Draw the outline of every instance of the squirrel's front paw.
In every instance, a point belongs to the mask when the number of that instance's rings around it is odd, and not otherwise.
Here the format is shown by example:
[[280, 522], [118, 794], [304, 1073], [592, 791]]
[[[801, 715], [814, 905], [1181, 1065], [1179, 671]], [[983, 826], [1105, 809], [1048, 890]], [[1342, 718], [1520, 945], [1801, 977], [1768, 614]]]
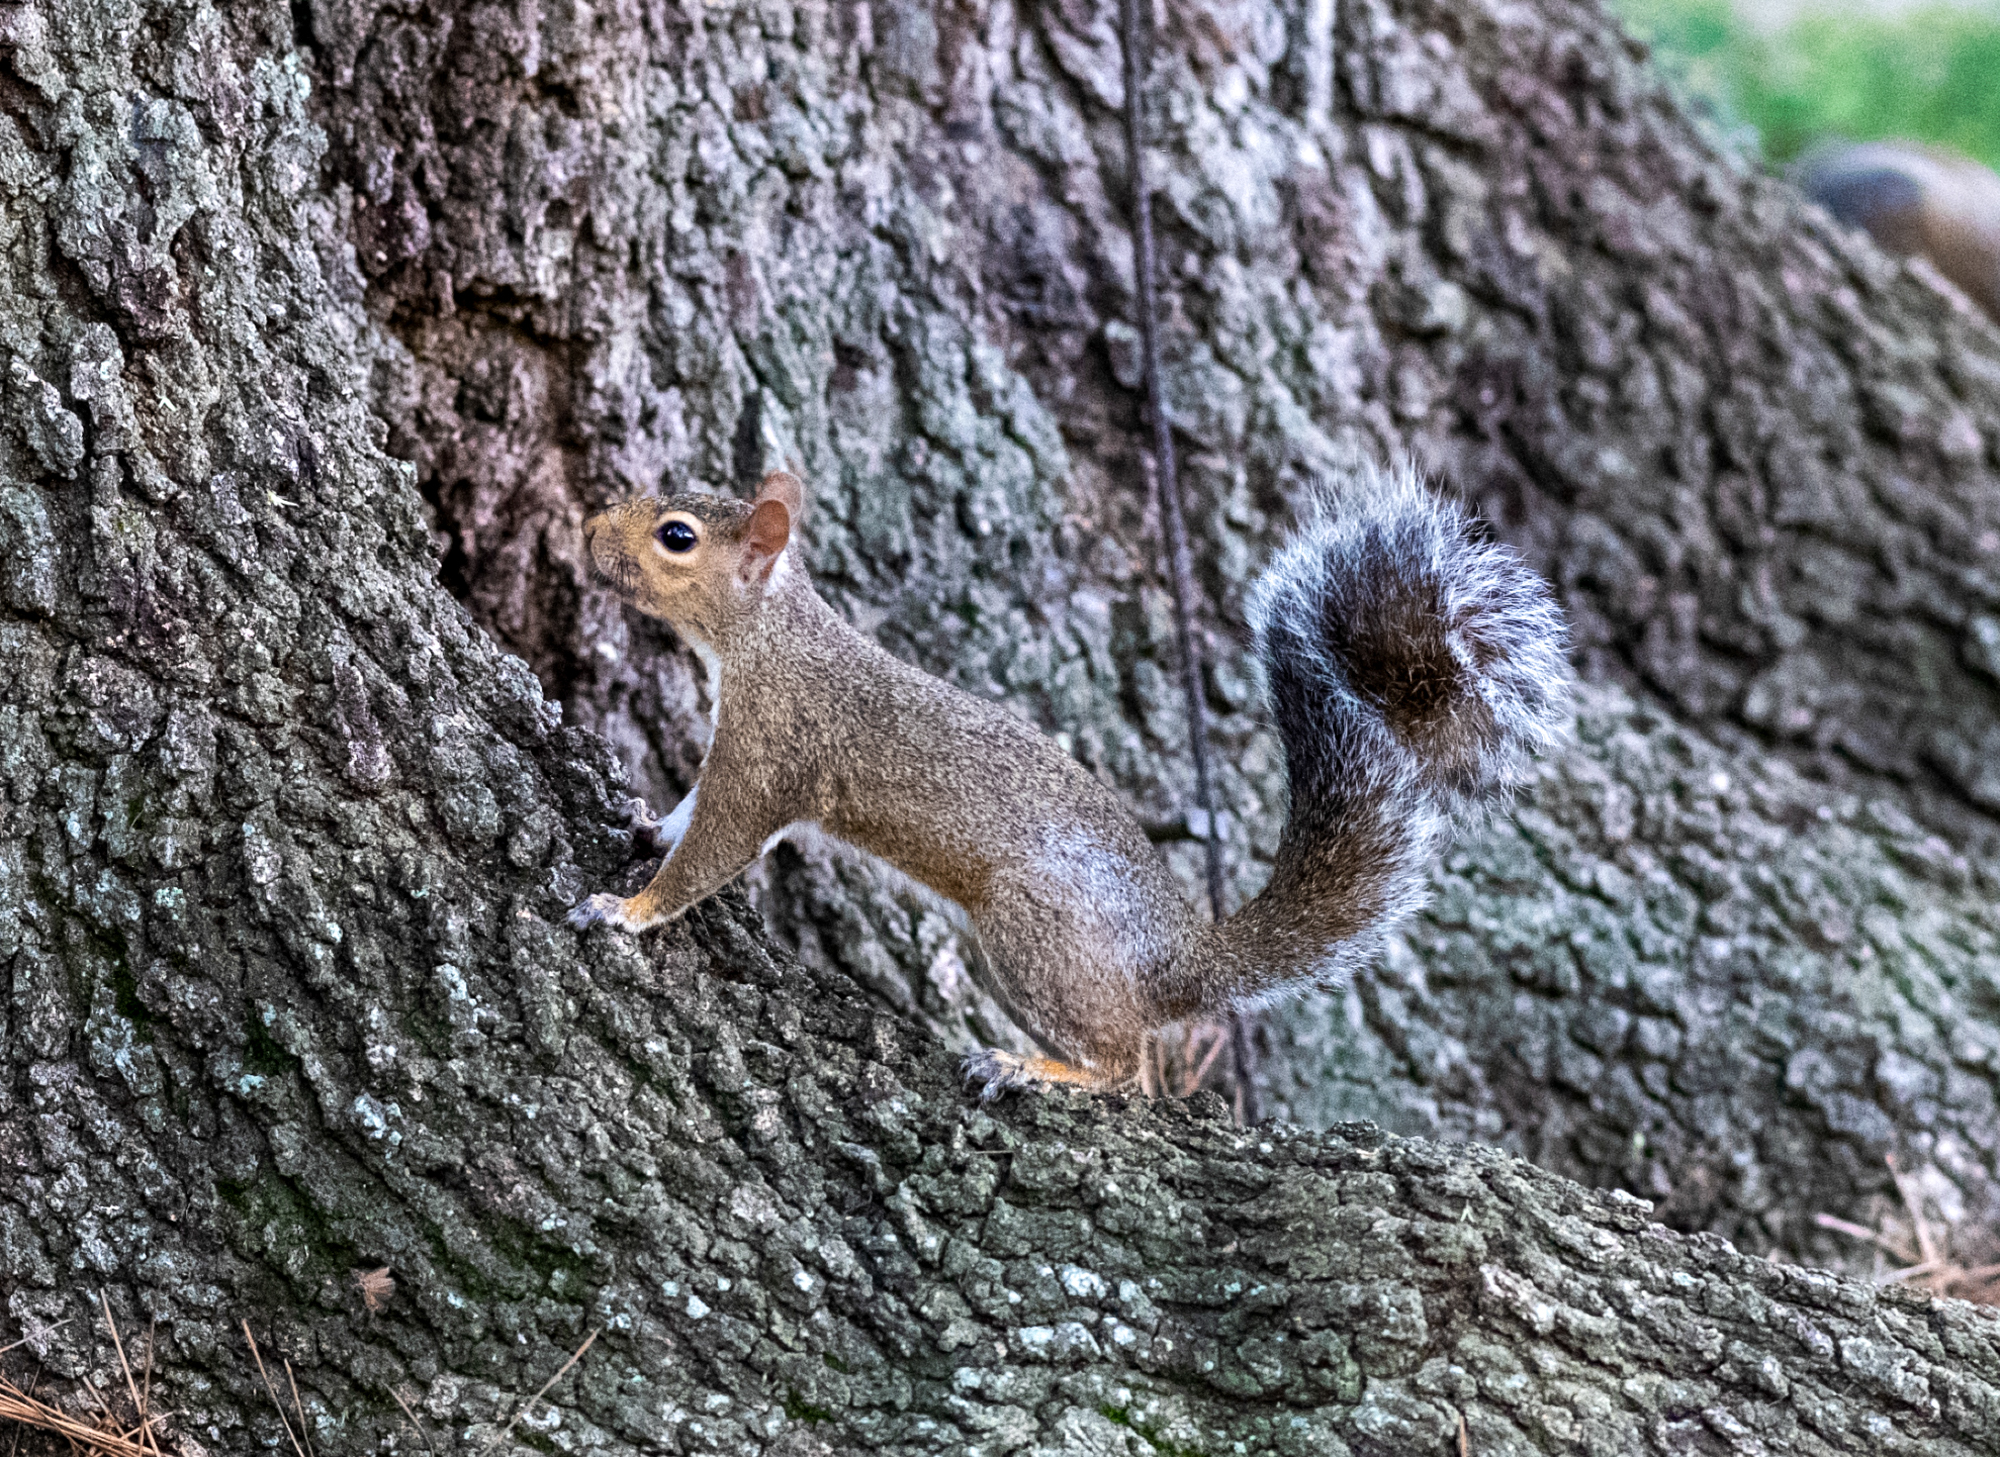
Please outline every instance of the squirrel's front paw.
[[580, 931], [601, 923], [617, 929], [632, 931], [643, 929], [642, 925], [630, 916], [628, 909], [630, 903], [627, 899], [611, 893], [598, 893], [592, 895], [571, 910], [566, 919], [571, 926]]
[[626, 801], [626, 814], [634, 858], [646, 858], [667, 853], [673, 846], [662, 832], [664, 822], [653, 815], [644, 798], [632, 797]]
[[1026, 1057], [996, 1049], [984, 1049], [967, 1057], [962, 1064], [962, 1074], [967, 1083], [978, 1087], [981, 1105], [989, 1103], [1006, 1091], [1064, 1085], [1088, 1089], [1108, 1087], [1106, 1080], [1088, 1070], [1041, 1056]]

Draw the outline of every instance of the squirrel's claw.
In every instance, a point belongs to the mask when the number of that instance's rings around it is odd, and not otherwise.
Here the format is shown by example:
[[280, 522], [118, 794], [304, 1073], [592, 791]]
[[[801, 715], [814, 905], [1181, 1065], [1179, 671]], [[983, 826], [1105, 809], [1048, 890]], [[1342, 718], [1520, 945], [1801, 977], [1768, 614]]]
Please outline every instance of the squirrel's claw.
[[581, 932], [600, 922], [616, 929], [632, 930], [639, 929], [628, 920], [626, 913], [627, 899], [611, 893], [596, 893], [571, 909], [566, 918], [569, 925]]
[[646, 858], [667, 853], [672, 847], [663, 833], [663, 821], [654, 815], [644, 798], [632, 797], [626, 801], [626, 815], [631, 835], [631, 844], [635, 858]]
[[990, 1103], [1010, 1087], [1019, 1086], [1008, 1064], [1020, 1061], [1007, 1054], [990, 1048], [966, 1056], [961, 1065], [962, 1078], [966, 1085], [978, 1088], [979, 1102], [983, 1106]]

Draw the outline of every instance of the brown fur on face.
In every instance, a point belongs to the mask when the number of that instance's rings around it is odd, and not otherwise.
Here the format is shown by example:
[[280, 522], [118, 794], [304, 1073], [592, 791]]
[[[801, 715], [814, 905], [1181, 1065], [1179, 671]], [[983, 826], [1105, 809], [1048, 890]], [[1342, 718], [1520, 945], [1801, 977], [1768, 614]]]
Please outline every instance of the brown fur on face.
[[[624, 600], [649, 615], [663, 619], [703, 645], [710, 646], [740, 618], [754, 599], [753, 584], [742, 576], [744, 549], [759, 507], [767, 498], [785, 508], [785, 537], [803, 506], [803, 489], [790, 473], [774, 473], [756, 501], [748, 502], [713, 495], [689, 493], [642, 498], [615, 506], [586, 520], [582, 529], [593, 566]], [[671, 522], [685, 523], [698, 539], [692, 550], [673, 553], [662, 541], [661, 532]]]

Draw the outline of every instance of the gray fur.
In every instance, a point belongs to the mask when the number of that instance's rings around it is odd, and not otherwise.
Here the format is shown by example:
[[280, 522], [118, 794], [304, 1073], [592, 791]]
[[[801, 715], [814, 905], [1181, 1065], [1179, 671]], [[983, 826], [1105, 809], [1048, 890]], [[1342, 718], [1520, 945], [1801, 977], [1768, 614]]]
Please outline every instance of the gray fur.
[[1570, 681], [1563, 619], [1545, 583], [1506, 548], [1482, 540], [1465, 512], [1427, 490], [1412, 466], [1386, 470], [1367, 463], [1321, 489], [1299, 533], [1281, 550], [1253, 591], [1248, 610], [1274, 716], [1285, 744], [1292, 805], [1271, 881], [1263, 895], [1206, 938], [1208, 955], [1229, 962], [1238, 997], [1267, 1001], [1306, 984], [1338, 985], [1377, 953], [1389, 930], [1424, 904], [1429, 865], [1450, 839], [1453, 824], [1520, 782], [1531, 757], [1554, 746], [1570, 719]]

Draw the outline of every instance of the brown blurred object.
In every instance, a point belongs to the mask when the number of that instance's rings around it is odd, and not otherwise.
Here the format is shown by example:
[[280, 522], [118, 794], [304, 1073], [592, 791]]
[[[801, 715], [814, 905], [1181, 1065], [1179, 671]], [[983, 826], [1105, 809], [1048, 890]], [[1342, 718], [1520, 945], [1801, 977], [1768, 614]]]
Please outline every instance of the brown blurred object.
[[386, 1266], [370, 1270], [357, 1269], [351, 1272], [354, 1284], [362, 1298], [366, 1309], [372, 1313], [382, 1310], [395, 1293], [396, 1287], [390, 1268]]
[[2000, 320], [2000, 175], [1982, 164], [1946, 149], [1905, 141], [1883, 141], [1831, 148], [1806, 157], [1799, 171], [1804, 190], [1842, 222], [1865, 229], [1884, 249], [1902, 255], [1922, 254], [1996, 320]]

